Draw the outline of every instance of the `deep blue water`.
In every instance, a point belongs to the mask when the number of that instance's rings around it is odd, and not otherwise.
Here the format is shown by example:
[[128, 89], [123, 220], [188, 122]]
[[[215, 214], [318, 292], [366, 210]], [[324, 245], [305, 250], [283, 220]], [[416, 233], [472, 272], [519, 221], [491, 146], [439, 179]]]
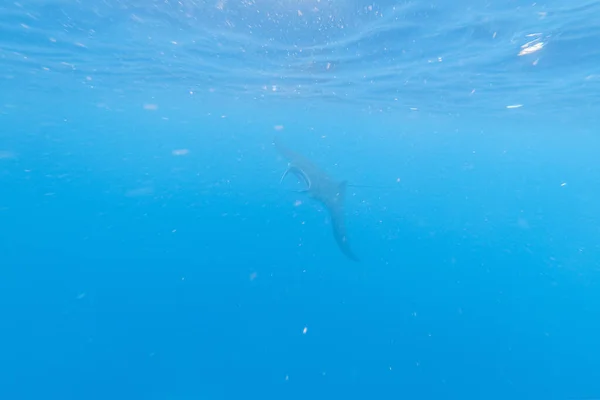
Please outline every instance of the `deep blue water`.
[[[600, 1], [494, 2], [295, 1], [33, 0], [0, 4], [0, 399], [167, 399], [600, 399], [600, 117]], [[279, 184], [287, 163], [271, 145], [275, 136], [338, 179], [350, 182], [344, 207], [349, 241], [361, 262], [346, 259], [335, 244], [327, 211], [305, 194], [291, 177]]]

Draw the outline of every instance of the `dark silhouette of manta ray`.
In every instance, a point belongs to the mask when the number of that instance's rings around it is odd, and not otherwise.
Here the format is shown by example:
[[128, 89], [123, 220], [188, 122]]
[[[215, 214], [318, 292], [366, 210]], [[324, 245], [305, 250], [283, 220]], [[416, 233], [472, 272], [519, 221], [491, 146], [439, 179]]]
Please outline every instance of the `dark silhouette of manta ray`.
[[277, 150], [282, 156], [288, 160], [288, 167], [282, 175], [280, 183], [291, 173], [293, 174], [306, 184], [306, 188], [300, 191], [309, 195], [310, 197], [319, 202], [326, 208], [330, 216], [334, 237], [340, 249], [346, 257], [356, 262], [360, 261], [352, 251], [348, 243], [346, 232], [344, 210], [345, 195], [347, 186], [347, 181], [343, 181], [339, 182], [334, 180], [305, 157], [293, 151], [281, 144], [276, 137], [274, 144]]

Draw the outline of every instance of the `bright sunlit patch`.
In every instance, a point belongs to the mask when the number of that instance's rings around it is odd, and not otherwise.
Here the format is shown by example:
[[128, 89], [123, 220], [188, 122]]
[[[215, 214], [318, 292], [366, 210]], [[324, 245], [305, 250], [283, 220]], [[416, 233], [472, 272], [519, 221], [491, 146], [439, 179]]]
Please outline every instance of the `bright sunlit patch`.
[[522, 56], [531, 54], [541, 50], [545, 45], [545, 43], [541, 41], [542, 33], [533, 33], [525, 35], [528, 38], [536, 38], [532, 40], [521, 46], [521, 50], [518, 54], [518, 56]]
[[522, 56], [534, 53], [540, 50], [544, 47], [544, 43], [542, 42], [536, 42], [538, 43], [531, 44], [527, 44], [522, 46], [522, 50], [519, 52], [518, 56]]

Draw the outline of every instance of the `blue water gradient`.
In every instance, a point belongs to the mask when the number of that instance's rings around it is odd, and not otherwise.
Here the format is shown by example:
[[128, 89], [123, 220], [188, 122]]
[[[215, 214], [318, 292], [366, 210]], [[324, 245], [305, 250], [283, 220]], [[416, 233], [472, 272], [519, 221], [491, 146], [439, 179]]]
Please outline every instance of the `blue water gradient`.
[[[0, 399], [369, 399], [600, 399], [600, 201], [599, 73], [600, 1], [407, 2], [316, 1], [33, 0], [0, 4]], [[278, 182], [287, 165], [271, 144], [276, 136], [338, 179], [350, 182], [345, 204], [349, 241], [362, 262], [352, 263], [336, 247], [326, 210], [301, 192], [294, 179]]]

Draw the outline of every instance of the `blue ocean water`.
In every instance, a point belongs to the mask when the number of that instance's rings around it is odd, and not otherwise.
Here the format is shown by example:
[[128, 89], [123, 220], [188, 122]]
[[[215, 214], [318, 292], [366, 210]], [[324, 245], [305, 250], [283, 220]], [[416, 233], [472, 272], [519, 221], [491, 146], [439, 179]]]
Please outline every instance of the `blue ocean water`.
[[[0, 399], [411, 399], [600, 399], [600, 168], [599, 106], [600, 98], [600, 1], [473, 1], [209, 0], [29, 0], [0, 3]], [[279, 184], [288, 162], [273, 147], [275, 137], [338, 180], [348, 182], [343, 208], [349, 241], [360, 262], [349, 261], [336, 245], [328, 210], [305, 193], [292, 175]]]

